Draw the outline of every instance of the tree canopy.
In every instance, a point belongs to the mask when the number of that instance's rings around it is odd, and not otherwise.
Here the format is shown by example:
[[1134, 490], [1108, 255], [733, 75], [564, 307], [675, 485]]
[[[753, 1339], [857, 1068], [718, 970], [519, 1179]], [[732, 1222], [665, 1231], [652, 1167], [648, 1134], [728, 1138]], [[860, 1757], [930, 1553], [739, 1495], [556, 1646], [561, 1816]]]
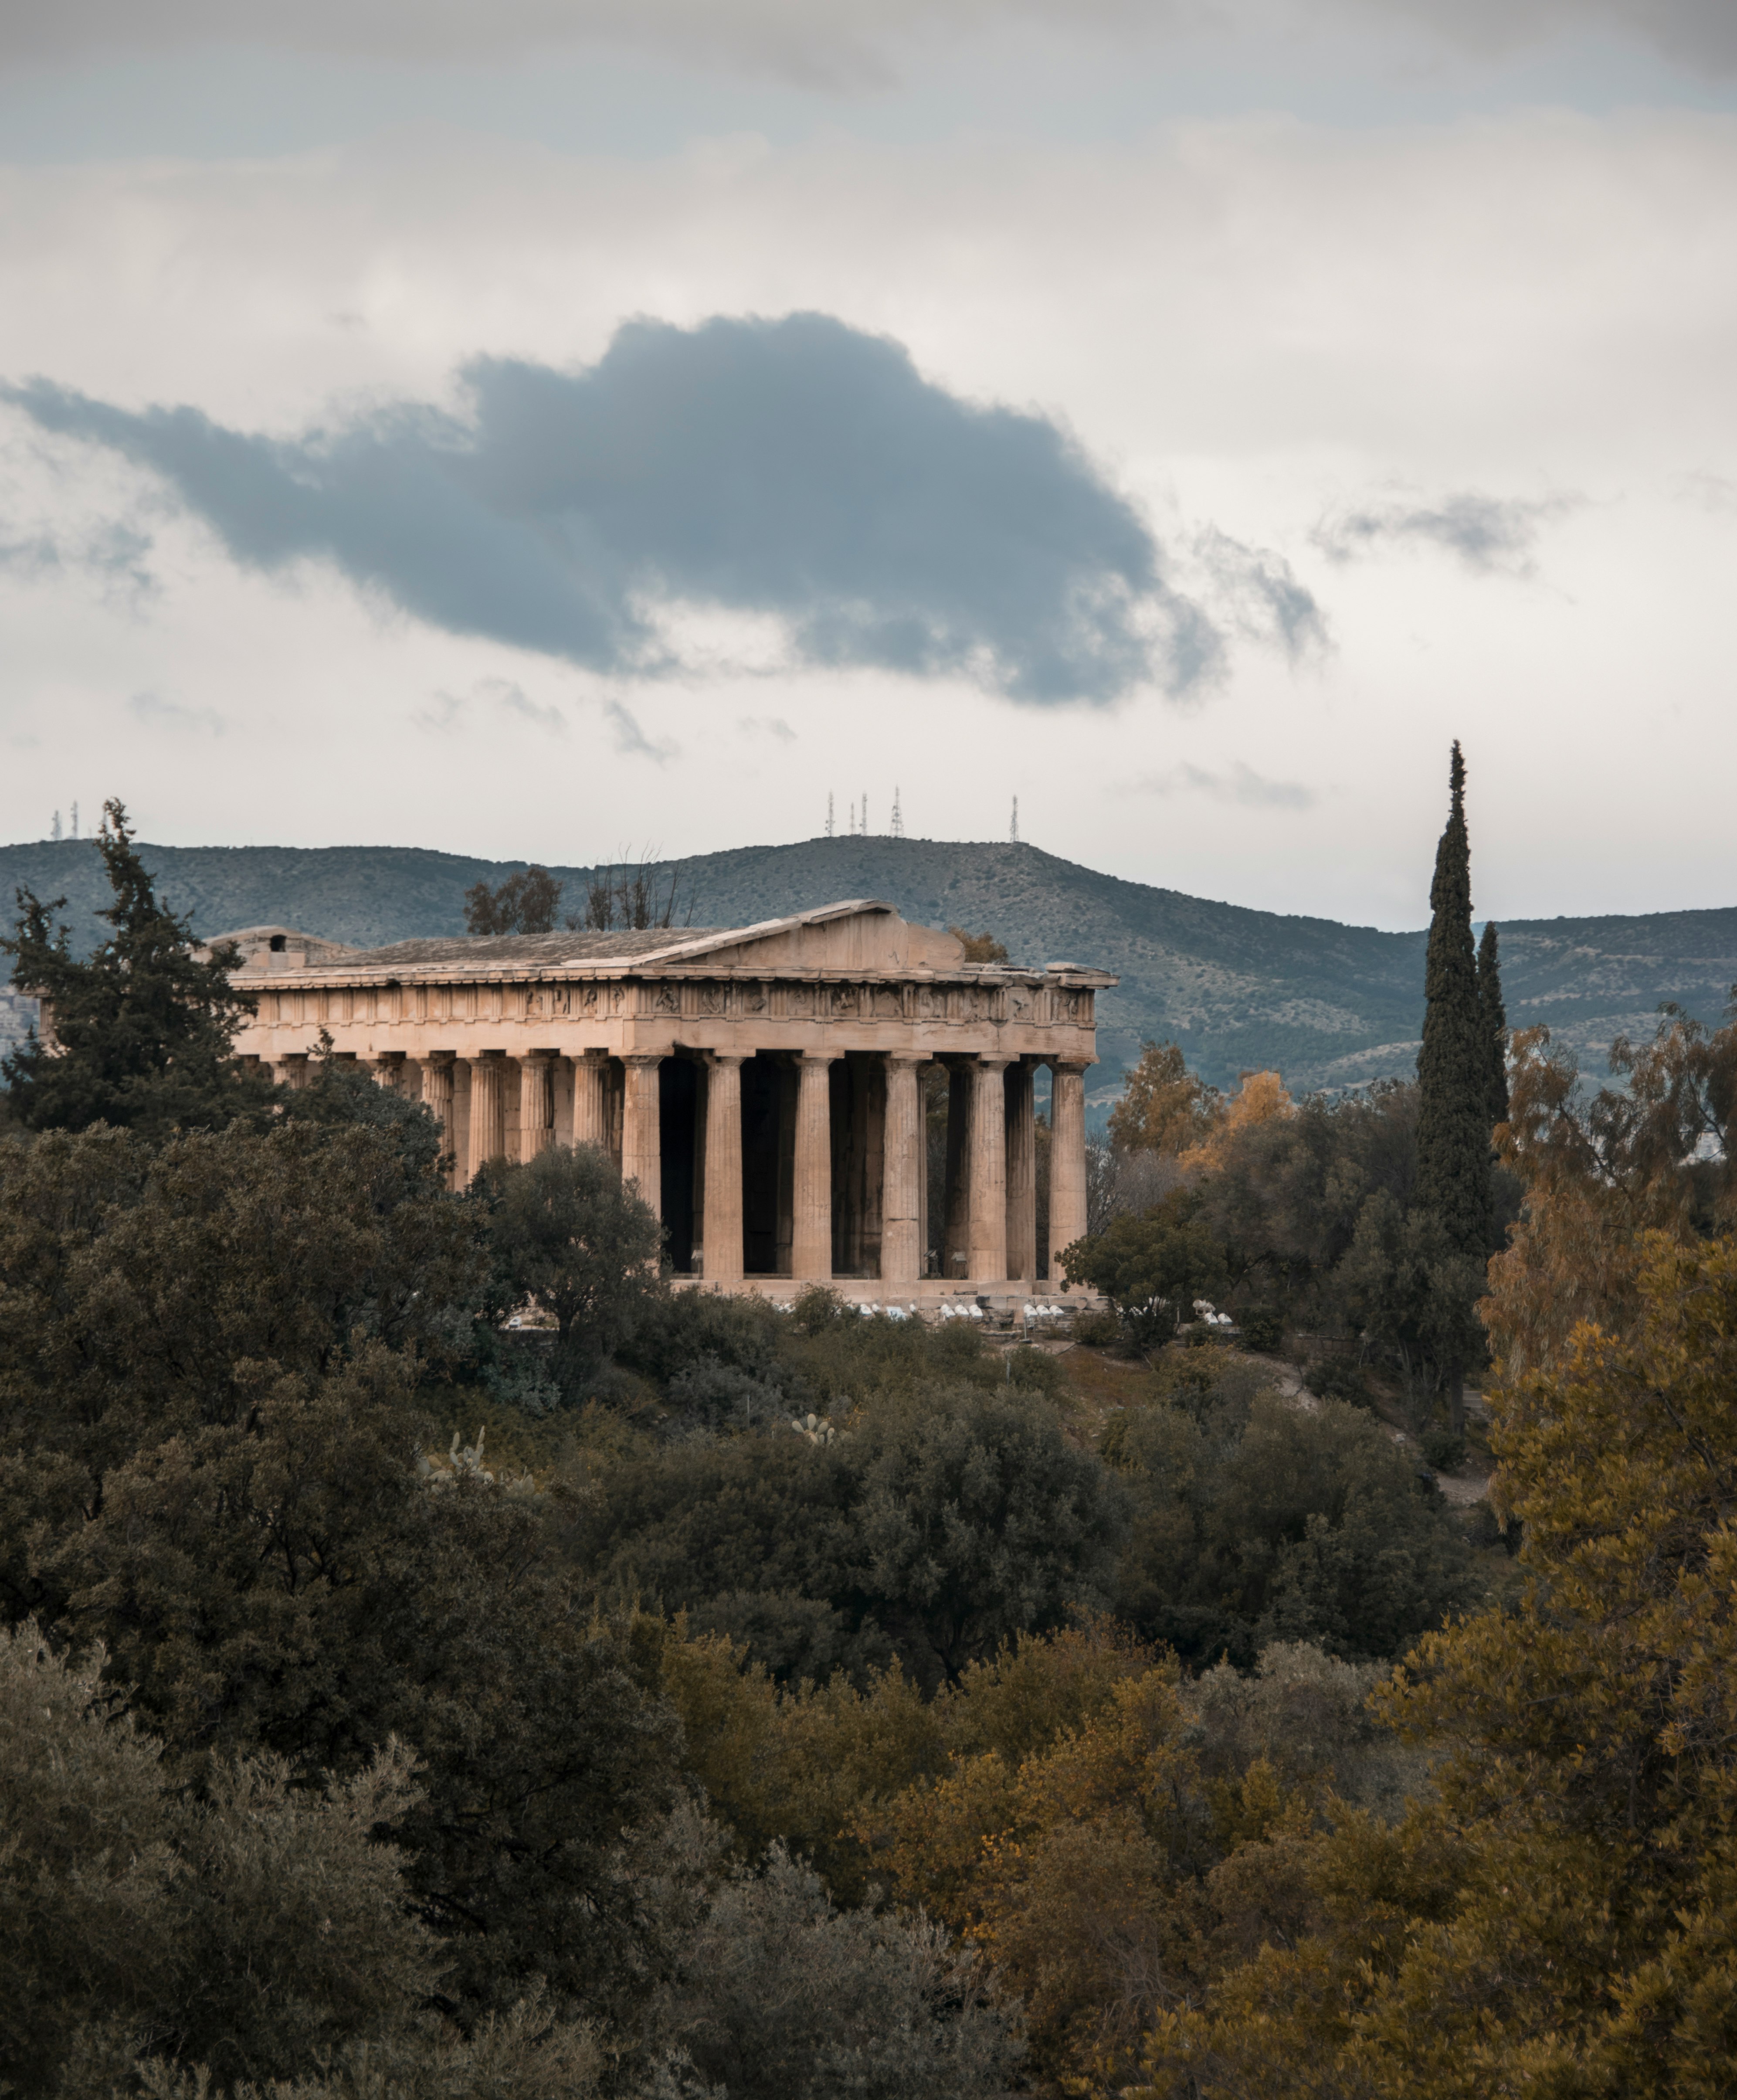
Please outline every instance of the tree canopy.
[[14, 931], [0, 946], [14, 957], [14, 982], [40, 998], [53, 1042], [29, 1039], [1, 1065], [14, 1114], [27, 1128], [82, 1130], [100, 1123], [159, 1135], [174, 1128], [220, 1128], [239, 1117], [262, 1113], [270, 1096], [270, 1079], [248, 1073], [231, 1058], [234, 1037], [258, 1002], [230, 982], [240, 955], [232, 947], [203, 951], [189, 924], [161, 903], [138, 853], [121, 802], [107, 801], [97, 843], [114, 900], [99, 914], [112, 930], [88, 958], [74, 956], [65, 924], [55, 920], [65, 899], [44, 902], [27, 889], [19, 890]]
[[543, 933], [556, 930], [564, 887], [543, 867], [533, 864], [492, 887], [481, 880], [465, 893], [465, 931], [475, 936]]

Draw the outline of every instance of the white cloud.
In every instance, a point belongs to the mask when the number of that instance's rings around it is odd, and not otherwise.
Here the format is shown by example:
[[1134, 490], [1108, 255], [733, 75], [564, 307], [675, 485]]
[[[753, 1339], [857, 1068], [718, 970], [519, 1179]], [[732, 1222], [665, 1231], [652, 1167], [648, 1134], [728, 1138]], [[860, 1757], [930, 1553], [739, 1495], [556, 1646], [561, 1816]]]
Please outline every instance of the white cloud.
[[1184, 761], [1162, 773], [1141, 775], [1129, 783], [1128, 792], [1164, 797], [1180, 794], [1203, 796], [1213, 801], [1251, 809], [1304, 810], [1313, 807], [1319, 799], [1316, 791], [1298, 782], [1267, 779], [1239, 760], [1218, 773]]
[[164, 698], [152, 691], [136, 693], [128, 703], [129, 712], [148, 728], [174, 733], [220, 736], [227, 727], [226, 719], [212, 707], [190, 707]]

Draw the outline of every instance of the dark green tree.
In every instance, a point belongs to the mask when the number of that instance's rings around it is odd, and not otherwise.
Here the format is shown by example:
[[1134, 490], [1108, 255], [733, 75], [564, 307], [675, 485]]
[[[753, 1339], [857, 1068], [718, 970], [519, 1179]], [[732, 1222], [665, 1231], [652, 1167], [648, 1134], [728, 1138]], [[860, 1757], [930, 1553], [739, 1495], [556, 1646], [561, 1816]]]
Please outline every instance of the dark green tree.
[[1488, 1254], [1492, 1234], [1490, 1078], [1487, 1033], [1471, 923], [1469, 845], [1464, 813], [1465, 765], [1457, 740], [1452, 748], [1450, 814], [1438, 848], [1431, 894], [1432, 919], [1426, 957], [1425, 1019], [1419, 1059], [1417, 1206], [1435, 1215], [1455, 1251], [1470, 1256]]
[[555, 930], [564, 886], [543, 867], [533, 864], [493, 888], [482, 881], [465, 892], [466, 931], [472, 935], [537, 934]]
[[1104, 1293], [1131, 1325], [1135, 1340], [1143, 1348], [1157, 1347], [1170, 1339], [1180, 1320], [1190, 1317], [1195, 1297], [1216, 1299], [1224, 1292], [1228, 1278], [1224, 1250], [1201, 1217], [1202, 1199], [1194, 1190], [1178, 1188], [1140, 1215], [1118, 1215], [1100, 1233], [1088, 1236], [1066, 1251], [1065, 1268], [1070, 1282], [1084, 1282]]
[[262, 1113], [271, 1092], [268, 1080], [245, 1071], [231, 1057], [234, 1036], [258, 1002], [229, 981], [239, 953], [227, 946], [202, 953], [188, 924], [164, 907], [136, 851], [121, 802], [110, 799], [97, 840], [114, 901], [99, 914], [113, 930], [86, 960], [74, 957], [64, 923], [54, 920], [66, 900], [44, 901], [20, 888], [14, 932], [0, 946], [15, 958], [14, 982], [41, 999], [52, 1044], [33, 1036], [0, 1065], [16, 1118], [30, 1128], [84, 1129], [100, 1122], [160, 1137], [175, 1127], [221, 1128], [244, 1114]]
[[639, 1314], [659, 1290], [657, 1264], [663, 1236], [656, 1215], [622, 1180], [610, 1157], [593, 1147], [549, 1147], [527, 1163], [493, 1162], [479, 1185], [478, 1197], [491, 1208], [490, 1235], [498, 1298], [509, 1308], [533, 1297], [557, 1321], [555, 1375], [565, 1397], [577, 1396], [577, 1383], [631, 1334]]
[[1480, 1013], [1488, 1072], [1489, 1119], [1492, 1126], [1509, 1119], [1509, 1094], [1506, 1070], [1507, 1025], [1500, 973], [1498, 933], [1494, 921], [1485, 924], [1479, 948], [1477, 972]]
[[549, 1511], [532, 1487], [428, 1457], [416, 1381], [448, 1326], [463, 1329], [478, 1264], [474, 1209], [450, 1198], [431, 1169], [412, 1179], [390, 1132], [293, 1123], [178, 1136], [159, 1148], [112, 1128], [0, 1145], [0, 1618], [35, 1618], [58, 1643], [108, 1652], [108, 1678], [158, 1738], [175, 1785], [209, 1788], [221, 1760], [271, 1753], [302, 1784], [362, 1772], [395, 1736], [417, 1757], [422, 1797], [396, 1824], [411, 1899], [450, 1944], [442, 1995], [454, 2004], [506, 2010], [531, 1976], [601, 2014], [649, 1985], [641, 1912], [628, 1886], [622, 1832], [655, 1822], [670, 1798], [675, 1739], [646, 1662], [623, 1630], [591, 1620], [552, 1542]]

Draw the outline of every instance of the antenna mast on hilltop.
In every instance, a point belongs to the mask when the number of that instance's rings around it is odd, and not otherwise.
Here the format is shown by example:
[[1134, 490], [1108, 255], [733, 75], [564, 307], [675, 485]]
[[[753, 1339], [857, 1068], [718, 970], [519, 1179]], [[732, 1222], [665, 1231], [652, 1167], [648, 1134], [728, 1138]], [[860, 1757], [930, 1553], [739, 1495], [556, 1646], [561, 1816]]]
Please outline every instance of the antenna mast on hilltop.
[[862, 815], [860, 828], [861, 834], [865, 836], [868, 835], [868, 798], [865, 790], [862, 797]]
[[63, 836], [62, 818], [60, 812], [57, 809], [54, 814], [50, 836], [52, 840], [60, 841]]
[[71, 838], [76, 841], [79, 836], [78, 825], [79, 822], [78, 805], [75, 800], [70, 805], [71, 822]]
[[904, 830], [899, 788], [896, 784], [893, 802], [890, 822], [891, 836], [898, 838], [903, 838]]
[[1018, 798], [1016, 795], [1012, 797], [1012, 813], [1009, 836], [1010, 842], [1016, 843], [1020, 841], [1018, 806]]
[[827, 808], [825, 827], [825, 836], [830, 839], [835, 836], [835, 827], [833, 791], [828, 791]]

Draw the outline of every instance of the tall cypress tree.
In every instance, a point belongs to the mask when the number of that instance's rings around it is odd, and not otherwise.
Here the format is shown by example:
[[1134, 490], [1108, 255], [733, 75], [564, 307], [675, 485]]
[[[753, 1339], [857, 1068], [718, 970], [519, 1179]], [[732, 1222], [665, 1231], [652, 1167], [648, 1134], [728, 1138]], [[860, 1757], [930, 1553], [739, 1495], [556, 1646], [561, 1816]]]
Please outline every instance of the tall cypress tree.
[[1506, 1069], [1507, 1026], [1500, 974], [1497, 930], [1493, 920], [1485, 924], [1478, 952], [1477, 979], [1487, 1074], [1488, 1112], [1492, 1126], [1508, 1120], [1510, 1107]]
[[1432, 920], [1427, 948], [1425, 1017], [1419, 1060], [1417, 1207], [1434, 1214], [1457, 1254], [1481, 1258], [1488, 1252], [1492, 1224], [1491, 1150], [1491, 1081], [1487, 1030], [1472, 930], [1468, 839], [1464, 812], [1465, 764], [1457, 740], [1452, 752], [1450, 814], [1438, 848], [1431, 893]]

